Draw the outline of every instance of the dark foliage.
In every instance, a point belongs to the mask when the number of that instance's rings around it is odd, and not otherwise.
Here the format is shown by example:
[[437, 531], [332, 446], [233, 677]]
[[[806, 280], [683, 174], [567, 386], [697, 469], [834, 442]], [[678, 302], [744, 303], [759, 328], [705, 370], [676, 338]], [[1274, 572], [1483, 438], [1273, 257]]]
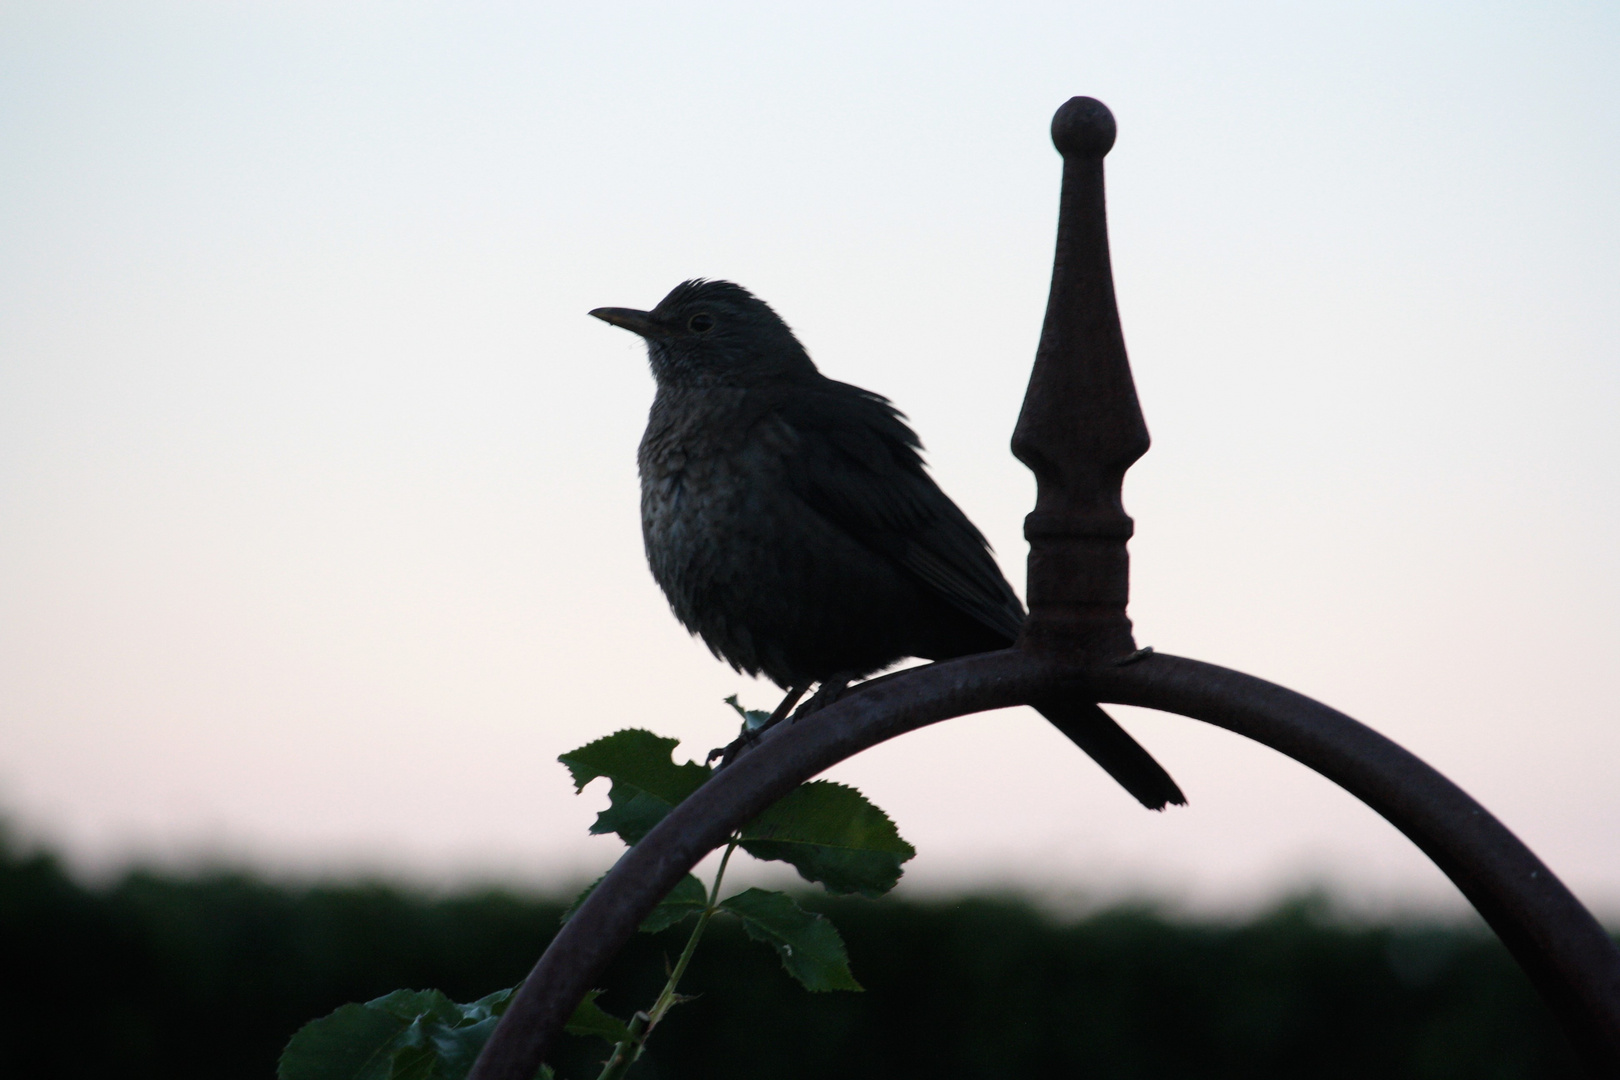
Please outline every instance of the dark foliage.
[[[1299, 904], [1238, 928], [1179, 924], [1145, 912], [1115, 911], [1062, 927], [1013, 902], [972, 901], [936, 905], [806, 899], [842, 929], [865, 994], [809, 994], [785, 977], [774, 953], [721, 922], [699, 951], [683, 990], [701, 997], [671, 1013], [635, 1074], [646, 1080], [1066, 1076], [1105, 1078], [1514, 1078], [1579, 1076], [1566, 1045], [1524, 978], [1498, 944], [1480, 932], [1420, 926], [1353, 928], [1329, 925]], [[230, 874], [182, 881], [140, 873], [100, 892], [78, 887], [50, 858], [0, 856], [0, 1027], [6, 1075], [35, 1078], [270, 1078], [283, 1043], [300, 1025], [339, 1006], [402, 988], [435, 987], [464, 1002], [518, 981], [557, 927], [562, 903], [493, 893], [436, 900], [372, 885], [288, 890]], [[683, 928], [637, 939], [607, 979], [603, 1004], [624, 1015], [646, 1004], [663, 981], [663, 959], [679, 950]], [[601, 1045], [574, 1039], [562, 1075], [587, 1076]]]

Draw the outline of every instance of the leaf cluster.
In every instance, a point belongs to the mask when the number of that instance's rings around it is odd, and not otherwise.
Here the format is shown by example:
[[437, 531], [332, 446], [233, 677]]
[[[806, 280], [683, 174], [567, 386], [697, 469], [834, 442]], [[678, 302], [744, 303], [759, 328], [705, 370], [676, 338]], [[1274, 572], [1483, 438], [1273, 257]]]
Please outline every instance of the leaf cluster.
[[[744, 851], [758, 859], [787, 862], [804, 878], [835, 894], [857, 893], [874, 898], [892, 889], [916, 850], [900, 836], [891, 819], [856, 789], [829, 781], [812, 781], [793, 790], [740, 829], [735, 840]], [[590, 828], [596, 834], [613, 833], [632, 846], [707, 779], [712, 770], [696, 762], [676, 763], [672, 754], [679, 742], [640, 729], [624, 729], [561, 756], [559, 760], [569, 769], [578, 792], [598, 777], [610, 780], [609, 805]], [[849, 969], [846, 950], [835, 928], [822, 916], [805, 911], [786, 894], [753, 888], [719, 903], [716, 909], [739, 918], [750, 938], [772, 945], [789, 974], [811, 991], [860, 988]], [[698, 880], [689, 874], [642, 923], [641, 930], [655, 933], [702, 913], [710, 902]], [[732, 698], [728, 702], [750, 721], [759, 719], [758, 711], [742, 710]], [[600, 882], [598, 878], [574, 904], [569, 916]]]
[[[758, 859], [789, 862], [804, 878], [836, 894], [859, 893], [872, 899], [892, 889], [902, 874], [902, 864], [915, 856], [915, 849], [901, 837], [889, 817], [854, 788], [828, 781], [809, 781], [789, 793], [739, 830], [740, 847]], [[676, 763], [671, 756], [679, 741], [638, 729], [625, 729], [559, 756], [573, 777], [578, 792], [596, 778], [610, 779], [609, 807], [600, 813], [590, 829], [593, 834], [615, 834], [632, 846], [707, 780], [712, 770], [696, 762]]]
[[[346, 1005], [300, 1029], [285, 1049], [277, 1070], [278, 1080], [463, 1080], [516, 993], [515, 987], [495, 992], [469, 1004], [456, 1004], [438, 990], [398, 990], [366, 1003]], [[592, 989], [580, 1002], [564, 1028], [571, 1034], [598, 1037], [614, 1044], [631, 1039], [629, 1027], [594, 1004], [601, 991]], [[550, 1068], [542, 1066], [535, 1080], [554, 1080]]]
[[437, 990], [398, 990], [364, 1004], [348, 1004], [300, 1029], [289, 1043], [278, 1066], [278, 1080], [462, 1080], [515, 993], [508, 988], [468, 1004], [456, 1004]]
[[[462, 1080], [516, 992], [508, 988], [468, 1004], [457, 1004], [438, 991], [401, 990], [362, 1004], [349, 1004], [303, 1027], [288, 1044], [278, 1067], [278, 1080]], [[598, 1037], [615, 1048], [603, 1076], [618, 1076], [633, 1061], [663, 1013], [682, 999], [674, 989], [708, 919], [721, 913], [738, 918], [749, 938], [772, 947], [788, 974], [809, 991], [862, 990], [850, 969], [847, 950], [835, 926], [821, 914], [806, 911], [787, 894], [753, 887], [719, 900], [724, 863], [711, 892], [688, 873], [641, 924], [642, 932], [659, 932], [694, 918], [699, 920], [659, 1002], [627, 1023], [596, 1005], [597, 989], [587, 994], [566, 1025], [572, 1034]], [[877, 897], [893, 888], [915, 849], [900, 836], [891, 819], [854, 788], [817, 780], [797, 787], [735, 833], [726, 856], [737, 847], [758, 859], [788, 863], [805, 879], [833, 893]], [[559, 756], [579, 792], [596, 779], [610, 780], [609, 803], [591, 826], [592, 834], [613, 834], [633, 846], [713, 775], [707, 764], [674, 761], [678, 740], [626, 728]], [[742, 708], [734, 696], [727, 700], [751, 731], [762, 726], [770, 714]], [[603, 879], [597, 879], [562, 917], [567, 921]], [[538, 1080], [549, 1080], [551, 1071], [543, 1066]]]

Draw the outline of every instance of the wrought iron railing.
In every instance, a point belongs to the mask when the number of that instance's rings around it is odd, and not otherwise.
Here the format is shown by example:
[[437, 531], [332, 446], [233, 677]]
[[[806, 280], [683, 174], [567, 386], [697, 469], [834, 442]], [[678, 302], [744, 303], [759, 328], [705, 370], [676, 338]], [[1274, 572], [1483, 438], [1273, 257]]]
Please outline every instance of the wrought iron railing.
[[1122, 476], [1150, 444], [1127, 360], [1114, 296], [1107, 236], [1103, 162], [1116, 137], [1113, 115], [1096, 99], [1076, 97], [1057, 110], [1051, 132], [1064, 166], [1054, 269], [1045, 322], [1012, 450], [1038, 477], [1037, 505], [1027, 519], [1029, 619], [1015, 648], [915, 668], [863, 683], [805, 723], [777, 725], [750, 751], [715, 775], [624, 855], [559, 933], [531, 972], [470, 1074], [470, 1080], [531, 1080], [577, 1003], [664, 895], [703, 857], [793, 787], [866, 748], [922, 726], [969, 713], [1057, 698], [1148, 707], [1203, 720], [1256, 740], [1310, 767], [1355, 795], [1401, 830], [1446, 873], [1495, 931], [1535, 984], [1595, 1076], [1620, 1078], [1620, 951], [1590, 913], [1521, 841], [1455, 784], [1392, 741], [1325, 705], [1255, 677], [1188, 659], [1137, 649], [1127, 616], [1129, 519], [1121, 503]]

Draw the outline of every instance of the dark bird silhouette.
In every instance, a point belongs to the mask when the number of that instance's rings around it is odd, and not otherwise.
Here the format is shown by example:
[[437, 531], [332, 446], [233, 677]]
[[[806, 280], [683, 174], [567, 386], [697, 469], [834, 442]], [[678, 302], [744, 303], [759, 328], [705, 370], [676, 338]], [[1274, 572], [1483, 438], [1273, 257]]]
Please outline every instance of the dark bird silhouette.
[[[638, 454], [644, 541], [650, 567], [679, 621], [740, 672], [766, 676], [788, 692], [771, 721], [781, 720], [813, 683], [823, 687], [809, 707], [836, 696], [849, 682], [911, 656], [937, 660], [1009, 647], [1019, 634], [1025, 611], [992, 558], [984, 537], [926, 473], [919, 439], [887, 398], [822, 376], [788, 326], [766, 303], [734, 283], [698, 279], [680, 284], [651, 311], [600, 307], [589, 314], [644, 337], [658, 388]], [[1040, 706], [1043, 714], [1148, 808], [1186, 801], [1164, 769], [1099, 707], [1064, 702]]]

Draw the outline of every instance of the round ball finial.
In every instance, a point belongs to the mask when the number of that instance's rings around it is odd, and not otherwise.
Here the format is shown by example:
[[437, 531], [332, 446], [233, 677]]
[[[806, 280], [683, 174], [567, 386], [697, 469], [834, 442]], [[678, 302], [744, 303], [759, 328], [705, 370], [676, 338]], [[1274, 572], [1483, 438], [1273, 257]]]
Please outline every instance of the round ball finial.
[[1052, 121], [1051, 132], [1054, 144], [1061, 155], [1066, 157], [1072, 155], [1099, 157], [1106, 155], [1114, 144], [1117, 130], [1113, 114], [1102, 102], [1090, 97], [1078, 96], [1072, 98], [1057, 110]]

